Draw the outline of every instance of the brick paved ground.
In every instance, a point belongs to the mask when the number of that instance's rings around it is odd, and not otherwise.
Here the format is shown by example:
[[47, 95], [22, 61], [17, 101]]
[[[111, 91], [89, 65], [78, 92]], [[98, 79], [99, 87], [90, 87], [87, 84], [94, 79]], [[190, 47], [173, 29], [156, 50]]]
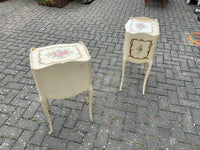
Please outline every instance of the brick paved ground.
[[[81, 4], [80, 0], [75, 0], [70, 4], [62, 9], [39, 6], [35, 0], [9, 0], [0, 4], [0, 145], [0, 149], [5, 150], [13, 149], [18, 150], [26, 149], [31, 150], [51, 149], [60, 150], [64, 149], [71, 150], [118, 150], [200, 150], [200, 52], [200, 47], [191, 43], [188, 39], [189, 33], [200, 31], [200, 22], [197, 21], [197, 16], [192, 12], [196, 5], [186, 5], [184, 0], [170, 0], [165, 9], [162, 9], [162, 2], [159, 0], [151, 0], [146, 8], [144, 6], [144, 0], [96, 0], [89, 5]], [[30, 69], [29, 60], [29, 49], [32, 47], [37, 47], [61, 43], [69, 43], [83, 41], [87, 46], [92, 57], [92, 67], [94, 93], [93, 102], [93, 111], [94, 123], [89, 123], [88, 105], [84, 103], [82, 94], [70, 99], [51, 101], [51, 116], [53, 123], [54, 133], [51, 135], [48, 134], [49, 127], [46, 119], [41, 109], [38, 96]], [[124, 25], [130, 16], [144, 16], [152, 18], [157, 18], [160, 24], [160, 33], [159, 46], [156, 52], [153, 65], [147, 85], [147, 90], [145, 96], [142, 96], [142, 88], [144, 76], [142, 74], [142, 65], [128, 63], [126, 67], [125, 80], [122, 92], [118, 91], [120, 84], [122, 60], [122, 47], [124, 35]]]

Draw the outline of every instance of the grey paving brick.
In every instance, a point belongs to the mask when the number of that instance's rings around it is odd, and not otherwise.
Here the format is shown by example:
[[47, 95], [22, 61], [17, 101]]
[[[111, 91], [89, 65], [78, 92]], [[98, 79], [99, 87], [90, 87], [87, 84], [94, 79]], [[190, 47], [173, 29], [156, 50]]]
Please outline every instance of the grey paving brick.
[[95, 79], [95, 81], [93, 83], [93, 88], [97, 90], [101, 88], [102, 80], [103, 79]]
[[7, 85], [7, 87], [18, 90], [21, 90], [22, 89], [24, 85], [19, 83], [13, 82], [9, 82]]
[[110, 117], [106, 116], [98, 115], [93, 115], [94, 119], [93, 117], [94, 121], [94, 123], [105, 125], [111, 125], [111, 121]]
[[27, 108], [31, 103], [32, 102], [23, 98], [21, 99], [14, 99], [11, 103], [12, 105], [20, 107], [24, 107]]
[[17, 141], [14, 145], [12, 149], [15, 150], [24, 149], [29, 141], [33, 133], [33, 132], [28, 131], [24, 131]]
[[160, 148], [159, 143], [159, 139], [158, 139], [154, 137], [148, 137], [148, 150], [159, 150], [159, 146]]
[[194, 109], [193, 112], [194, 123], [198, 125], [200, 125], [200, 120], [199, 115], [200, 111], [196, 109]]
[[126, 114], [122, 111], [117, 110], [108, 108], [105, 108], [104, 112], [102, 113], [106, 116], [108, 116], [116, 118], [123, 118], [125, 115]]
[[196, 125], [195, 124], [196, 128], [197, 134], [200, 135], [200, 126]]
[[150, 101], [148, 105], [148, 109], [147, 114], [150, 116], [155, 116], [158, 111], [158, 101]]
[[113, 119], [112, 127], [111, 131], [111, 135], [109, 135], [113, 138], [118, 139], [122, 138], [122, 132], [123, 124], [123, 120], [121, 119]]
[[160, 127], [168, 129], [170, 128], [170, 121], [158, 118], [154, 118], [150, 117], [148, 121], [148, 122], [151, 127], [152, 124], [154, 128], [154, 125], [156, 127]]
[[[107, 76], [106, 74], [103, 80], [103, 84], [105, 85], [109, 85], [112, 79], [112, 77], [109, 73]], [[104, 60], [103, 62], [105, 62]]]
[[[74, 128], [77, 122], [80, 112], [80, 111], [75, 110], [71, 110], [70, 114], [65, 123], [64, 126], [68, 128]], [[89, 112], [87, 108], [87, 112], [88, 116], [87, 116], [89, 120]]]
[[175, 121], [181, 121], [181, 114], [177, 113], [170, 112], [166, 111], [161, 111], [157, 114], [160, 115], [161, 118]]
[[117, 97], [115, 93], [109, 93], [106, 98], [107, 99], [106, 104], [107, 107], [112, 107], [113, 108], [115, 104], [116, 100], [116, 96]]
[[197, 95], [192, 94], [188, 94], [189, 101], [190, 100], [199, 102], [199, 96]]
[[13, 139], [6, 138], [4, 142], [1, 144], [0, 149], [3, 150], [10, 150], [13, 145], [15, 142], [15, 140]]
[[73, 132], [73, 130], [65, 128], [63, 128], [59, 136], [59, 137], [67, 140], [71, 139]]
[[178, 104], [178, 100], [176, 92], [172, 91], [168, 91], [168, 100], [170, 104]]
[[160, 131], [160, 138], [159, 136], [160, 140], [160, 147], [164, 149], [168, 149], [166, 148], [171, 149], [172, 148], [172, 144], [174, 143], [170, 143], [170, 141], [172, 138], [171, 137], [170, 130], [168, 129], [161, 128]]
[[168, 97], [162, 96], [158, 96], [158, 98], [157, 98], [159, 101], [159, 108], [163, 110], [167, 110], [170, 108], [168, 107], [169, 105], [167, 98]]
[[60, 107], [54, 106], [52, 105], [50, 108], [50, 112], [53, 114], [63, 116], [68, 116], [70, 111], [70, 109], [64, 107]]
[[185, 138], [184, 132], [181, 124], [177, 122], [173, 122], [175, 121], [171, 122], [172, 126], [172, 130], [171, 128], [173, 137], [176, 141], [183, 142], [184, 142]]
[[145, 107], [137, 107], [136, 120], [135, 121], [139, 123], [147, 123], [147, 108]]
[[120, 110], [125, 111], [136, 112], [136, 106], [132, 104], [122, 103], [121, 102], [117, 102], [116, 104], [116, 108]]
[[196, 92], [194, 85], [192, 82], [185, 82], [186, 87], [186, 91], [189, 93], [195, 94]]
[[135, 130], [136, 115], [135, 113], [131, 113], [127, 112], [125, 116], [124, 130], [125, 128], [126, 130], [134, 132]]
[[178, 150], [198, 150], [200, 147], [198, 146], [194, 146], [189, 144], [181, 143], [177, 142], [179, 143], [175, 144], [175, 149]]
[[[89, 105], [84, 105], [82, 110], [80, 114], [80, 120], [85, 121], [90, 121], [89, 114]], [[71, 121], [73, 120], [69, 118]], [[75, 124], [75, 120], [73, 123]], [[66, 122], [65, 127], [67, 123], [68, 122]], [[78, 117], [77, 118], [78, 120]], [[75, 118], [74, 117], [74, 119], [75, 119]]]
[[137, 91], [136, 93], [137, 89], [135, 86], [130, 86], [128, 90], [129, 90], [128, 95], [132, 97], [137, 97]]
[[80, 110], [82, 108], [83, 104], [79, 102], [71, 101], [66, 100], [63, 102], [63, 106], [69, 108], [76, 109]]
[[97, 147], [100, 147], [105, 149], [107, 147], [107, 143], [109, 134], [109, 130], [110, 132], [109, 128], [101, 126], [100, 125], [99, 129], [95, 143], [96, 148]]
[[9, 117], [9, 118], [6, 122], [7, 125], [15, 125], [16, 123], [22, 115], [24, 113], [25, 109], [19, 107], [18, 106], [14, 112], [13, 112], [12, 116]]
[[76, 150], [74, 149], [78, 150], [79, 149], [81, 145], [73, 142], [70, 142], [67, 147], [68, 150]]
[[11, 114], [15, 111], [15, 107], [13, 106], [8, 105], [4, 104], [1, 104], [0, 107], [0, 112], [5, 113]]
[[183, 118], [184, 127], [184, 131], [190, 133], [195, 133], [194, 123], [192, 119], [192, 116], [188, 115], [184, 115]]
[[69, 143], [65, 140], [49, 136], [46, 136], [42, 144], [42, 146], [44, 146], [50, 149], [58, 149], [62, 150], [66, 149], [66, 148], [68, 144]]
[[8, 118], [10, 116], [5, 114], [0, 114], [0, 126], [2, 126]]
[[37, 129], [38, 125], [38, 123], [34, 121], [30, 120], [28, 120], [24, 118], [22, 119], [23, 118], [19, 119], [18, 124], [17, 122], [16, 127], [25, 129], [33, 131]]
[[157, 74], [157, 78], [158, 82], [164, 82], [165, 84], [166, 80], [165, 75], [164, 73], [160, 73], [158, 72]]
[[123, 140], [131, 143], [144, 144], [146, 143], [145, 136], [143, 135], [138, 134], [130, 132], [126, 132], [126, 130], [123, 134], [122, 140], [123, 138]]
[[24, 117], [28, 118], [32, 118], [34, 115], [36, 111], [40, 105], [40, 103], [32, 102], [28, 108], [25, 112], [23, 116]]
[[87, 122], [79, 121], [78, 122], [76, 125], [75, 129], [78, 130], [90, 133], [95, 134], [97, 133], [98, 129], [97, 125], [95, 124], [91, 124]]
[[94, 107], [93, 108], [93, 112], [97, 114], [101, 114], [103, 109], [104, 109], [105, 100], [103, 99], [97, 99]]
[[22, 129], [16, 128], [9, 126], [5, 125], [1, 127], [0, 130], [0, 134], [4, 136], [5, 137], [14, 138], [12, 139], [17, 139], [20, 135], [22, 133]]
[[200, 80], [199, 82], [198, 78], [193, 78], [193, 81], [195, 88], [200, 88]]
[[43, 147], [31, 144], [28, 144], [26, 148], [26, 150], [44, 150], [48, 148], [44, 147]]
[[96, 135], [92, 134], [89, 133], [84, 136], [82, 147], [81, 145], [80, 150], [92, 150], [93, 148], [95, 137], [95, 136]]
[[200, 108], [199, 104], [200, 102], [193, 101], [181, 99], [180, 100], [179, 99], [180, 105], [194, 108]]
[[56, 138], [59, 134], [63, 126], [64, 122], [66, 118], [64, 117], [55, 116], [55, 118], [53, 122], [53, 132], [52, 136], [56, 136]]
[[78, 143], [82, 143], [84, 136], [85, 135], [84, 132], [78, 131], [75, 130], [72, 134], [71, 139], [70, 137], [70, 141], [72, 141]]
[[194, 144], [199, 146], [200, 145], [200, 141], [199, 143], [200, 140], [199, 137], [200, 139], [200, 136], [199, 135], [189, 134], [191, 133], [186, 133], [185, 135], [187, 143]]
[[101, 98], [106, 98], [106, 93], [104, 92], [98, 91], [94, 91], [93, 94], [93, 96]]
[[127, 149], [125, 150], [132, 150], [133, 149], [133, 145], [131, 144], [120, 141], [109, 140], [108, 145], [108, 149], [114, 149], [112, 150], [116, 149], [121, 150]]
[[136, 98], [128, 97], [124, 99], [127, 103], [135, 104], [137, 106], [147, 106], [148, 105], [147, 100], [143, 98], [138, 98], [140, 97]]
[[30, 140], [30, 143], [34, 144], [39, 145], [41, 144], [45, 136], [46, 136], [49, 129], [48, 126], [46, 126], [42, 124], [41, 123], [37, 130], [35, 134], [34, 134]]
[[[39, 121], [37, 122], [42, 121], [46, 122], [44, 123], [48, 122], [46, 117], [44, 113], [42, 112], [37, 111], [32, 119], [34, 121]], [[54, 116], [50, 114], [51, 121], [53, 121], [54, 120]], [[25, 119], [26, 119], [26, 118], [25, 117]]]
[[190, 115], [191, 113], [189, 108], [188, 107], [184, 107], [176, 105], [169, 105], [169, 107], [170, 111], [178, 113], [183, 113], [187, 115]]
[[137, 127], [137, 129], [136, 129], [138, 133], [139, 133], [152, 136], [158, 137], [159, 135], [159, 130], [157, 128], [153, 128], [150, 126], [142, 124], [138, 124]]

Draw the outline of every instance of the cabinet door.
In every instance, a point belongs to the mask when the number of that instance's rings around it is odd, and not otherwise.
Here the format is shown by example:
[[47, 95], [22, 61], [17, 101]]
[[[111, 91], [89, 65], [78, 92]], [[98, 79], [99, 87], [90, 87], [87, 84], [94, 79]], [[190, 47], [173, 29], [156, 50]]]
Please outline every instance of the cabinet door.
[[150, 40], [146, 40], [146, 41], [142, 39], [132, 39], [130, 42], [129, 57], [133, 57], [132, 58], [141, 60], [144, 59], [148, 59], [149, 54], [152, 46], [152, 41]]

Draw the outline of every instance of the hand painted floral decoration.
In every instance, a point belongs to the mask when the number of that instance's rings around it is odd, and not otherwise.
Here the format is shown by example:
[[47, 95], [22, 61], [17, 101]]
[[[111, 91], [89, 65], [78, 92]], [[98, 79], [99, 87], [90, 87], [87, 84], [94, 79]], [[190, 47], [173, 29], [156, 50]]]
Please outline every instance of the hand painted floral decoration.
[[65, 56], [70, 54], [72, 52], [65, 50], [66, 51], [62, 50], [57, 50], [53, 52], [47, 54], [48, 57], [52, 57], [56, 58], [54, 57], [59, 58], [64, 58]]
[[39, 63], [44, 64], [49, 64], [61, 62], [65, 62], [71, 60], [75, 60], [81, 57], [79, 50], [77, 47], [73, 46], [64, 47], [60, 46], [61, 47], [53, 47], [47, 50], [42, 49], [41, 51], [40, 49], [39, 56]]
[[141, 23], [137, 23], [136, 26], [139, 30], [144, 30], [142, 29], [146, 28], [145, 24]]

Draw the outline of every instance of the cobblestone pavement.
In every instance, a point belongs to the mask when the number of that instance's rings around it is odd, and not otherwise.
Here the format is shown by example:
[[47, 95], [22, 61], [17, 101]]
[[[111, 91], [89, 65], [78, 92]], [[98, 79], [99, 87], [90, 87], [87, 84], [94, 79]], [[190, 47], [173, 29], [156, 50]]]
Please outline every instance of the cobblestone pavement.
[[[192, 44], [188, 39], [189, 33], [200, 31], [200, 22], [197, 21], [197, 16], [192, 12], [196, 5], [186, 5], [184, 0], [170, 0], [163, 10], [161, 0], [151, 0], [145, 9], [143, 0], [96, 0], [88, 5], [81, 4], [80, 0], [76, 0], [61, 9], [39, 6], [35, 0], [9, 0], [0, 4], [0, 145], [0, 149], [5, 150], [11, 149], [16, 150], [43, 150], [47, 149], [64, 150], [142, 150], [200, 150], [200, 46]], [[30, 69], [29, 60], [29, 51], [31, 47], [38, 47], [60, 43], [72, 43], [82, 41], [87, 45], [92, 58], [92, 70], [94, 94], [93, 99], [93, 113], [94, 123], [89, 123], [88, 105], [84, 103], [82, 94], [70, 99], [60, 100], [52, 100], [50, 114], [53, 122], [54, 134], [48, 135], [49, 126], [40, 106], [38, 95]], [[120, 84], [122, 61], [122, 48], [124, 36], [124, 25], [131, 16], [144, 16], [158, 19], [160, 27], [160, 37], [157, 50], [154, 59], [154, 63], [148, 81], [145, 96], [142, 96], [143, 75], [142, 70], [143, 65], [128, 63], [126, 67], [125, 78], [122, 92], [118, 91]]]

